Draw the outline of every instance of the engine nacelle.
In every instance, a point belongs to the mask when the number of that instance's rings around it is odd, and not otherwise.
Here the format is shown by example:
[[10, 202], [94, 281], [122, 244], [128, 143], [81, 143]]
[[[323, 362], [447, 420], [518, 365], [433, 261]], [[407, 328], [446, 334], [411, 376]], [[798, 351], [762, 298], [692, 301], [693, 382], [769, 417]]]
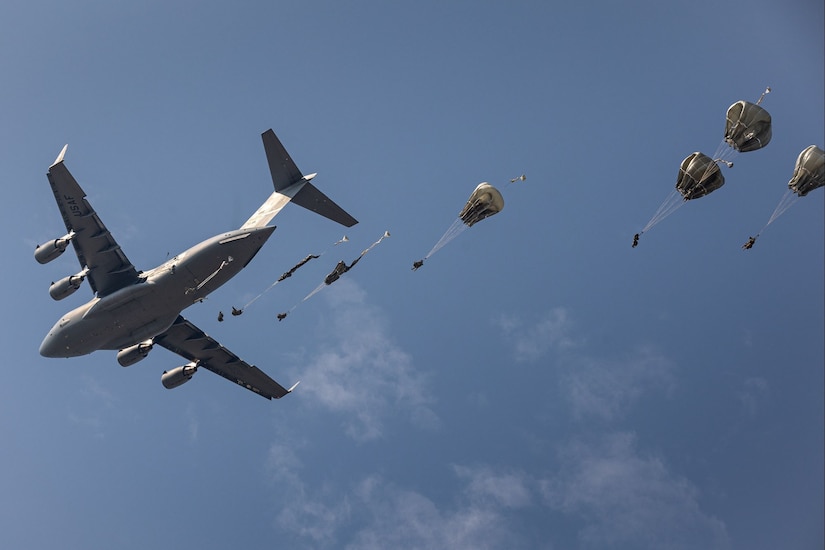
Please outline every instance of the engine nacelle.
[[198, 366], [197, 362], [191, 362], [186, 365], [174, 368], [168, 371], [164, 371], [161, 378], [163, 386], [168, 389], [174, 389], [189, 381], [197, 370]]
[[34, 255], [36, 260], [41, 264], [45, 264], [52, 261], [63, 253], [66, 249], [74, 236], [74, 232], [70, 232], [70, 233], [58, 239], [51, 240], [36, 247]]
[[154, 345], [152, 339], [149, 339], [119, 351], [117, 355], [117, 360], [120, 365], [124, 367], [130, 366], [138, 362], [148, 356]]
[[69, 276], [52, 283], [49, 289], [50, 296], [55, 300], [61, 300], [74, 293], [82, 284], [88, 272], [86, 269], [74, 275]]

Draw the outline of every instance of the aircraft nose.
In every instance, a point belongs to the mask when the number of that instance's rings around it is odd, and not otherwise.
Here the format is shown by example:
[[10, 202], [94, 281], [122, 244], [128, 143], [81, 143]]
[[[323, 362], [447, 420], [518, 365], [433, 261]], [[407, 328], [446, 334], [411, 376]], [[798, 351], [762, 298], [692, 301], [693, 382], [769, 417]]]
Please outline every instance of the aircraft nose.
[[41, 356], [49, 358], [60, 358], [69, 357], [71, 354], [71, 350], [66, 344], [66, 340], [65, 336], [61, 337], [60, 331], [52, 329], [43, 340], [40, 346], [39, 352]]
[[40, 355], [44, 357], [50, 358], [54, 358], [58, 357], [57, 352], [58, 344], [53, 337], [51, 333], [45, 337], [40, 346], [39, 351]]

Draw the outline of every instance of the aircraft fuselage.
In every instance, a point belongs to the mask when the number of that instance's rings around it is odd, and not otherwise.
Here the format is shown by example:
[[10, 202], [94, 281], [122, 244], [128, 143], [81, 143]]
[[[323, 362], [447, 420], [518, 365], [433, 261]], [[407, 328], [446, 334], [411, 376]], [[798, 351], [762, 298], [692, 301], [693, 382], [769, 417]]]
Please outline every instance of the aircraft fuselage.
[[242, 270], [256, 254], [275, 230], [274, 226], [238, 229], [211, 238], [179, 254], [154, 269], [141, 273], [139, 282], [102, 297], [97, 297], [61, 317], [45, 337], [40, 347], [40, 354], [46, 357], [74, 357], [88, 354], [98, 350], [120, 350], [161, 334], [171, 326], [183, 309], [202, 300]]

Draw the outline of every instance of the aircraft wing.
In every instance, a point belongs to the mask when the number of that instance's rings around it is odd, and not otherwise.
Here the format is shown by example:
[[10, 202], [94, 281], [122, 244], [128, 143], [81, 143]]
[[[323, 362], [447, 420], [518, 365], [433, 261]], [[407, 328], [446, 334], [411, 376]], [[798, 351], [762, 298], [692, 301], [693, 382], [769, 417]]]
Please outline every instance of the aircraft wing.
[[249, 365], [180, 315], [170, 328], [164, 333], [154, 338], [155, 343], [191, 361], [195, 361], [198, 365], [268, 399], [279, 398], [290, 393], [295, 386], [287, 390], [257, 367]]
[[67, 230], [75, 234], [72, 243], [81, 266], [89, 269], [87, 276], [92, 290], [99, 296], [105, 296], [138, 281], [138, 273], [92, 207], [86, 199], [86, 194], [63, 163], [66, 147], [64, 147], [54, 164], [49, 169], [47, 176]]

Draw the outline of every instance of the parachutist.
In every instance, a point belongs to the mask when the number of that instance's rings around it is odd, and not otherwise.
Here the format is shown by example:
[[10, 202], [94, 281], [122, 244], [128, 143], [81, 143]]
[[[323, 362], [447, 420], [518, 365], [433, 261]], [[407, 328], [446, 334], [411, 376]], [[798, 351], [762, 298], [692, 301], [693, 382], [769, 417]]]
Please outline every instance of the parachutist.
[[232, 305], [232, 310], [231, 314], [234, 316], [238, 316], [242, 314], [243, 312], [243, 310], [242, 309], [238, 309], [233, 306]]
[[344, 261], [339, 261], [332, 272], [328, 274], [324, 281], [326, 285], [329, 285], [336, 281], [338, 278], [349, 270], [351, 266], [347, 266]]
[[224, 315], [222, 311], [219, 311], [217, 318], [218, 322], [223, 322], [224, 319]]
[[288, 314], [288, 312], [283, 312], [285, 313], [281, 313], [277, 314], [277, 318], [279, 322], [283, 320]]
[[638, 247], [637, 246], [639, 241], [640, 235], [639, 233], [636, 233], [633, 238], [632, 248]]
[[415, 261], [413, 264], [412, 270], [415, 271], [421, 267], [423, 266], [424, 262], [423, 258], [422, 260]]
[[756, 237], [749, 237], [745, 244], [741, 245], [743, 250], [747, 250], [752, 248], [756, 241]]

